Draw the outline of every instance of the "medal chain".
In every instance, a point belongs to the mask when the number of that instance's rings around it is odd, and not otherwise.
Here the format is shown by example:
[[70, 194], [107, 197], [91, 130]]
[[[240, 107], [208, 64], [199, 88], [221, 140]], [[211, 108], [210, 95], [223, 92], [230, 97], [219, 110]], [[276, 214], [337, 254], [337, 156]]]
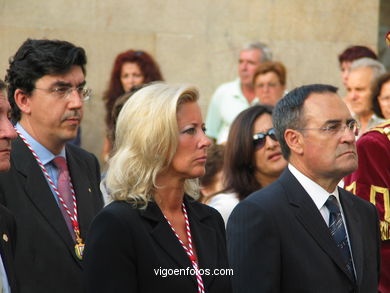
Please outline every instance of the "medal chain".
[[196, 273], [196, 277], [198, 286], [198, 293], [205, 293], [202, 277], [200, 273], [199, 269], [193, 249], [192, 244], [192, 238], [190, 228], [187, 211], [186, 210], [184, 203], [182, 203], [182, 208], [185, 220], [185, 224], [186, 232], [188, 239], [188, 247], [185, 245], [178, 235], [168, 219], [167, 219], [165, 215], [164, 216], [172, 230], [176, 236], [189, 258]]
[[80, 231], [78, 223], [77, 205], [75, 193], [71, 180], [69, 180], [69, 183], [72, 196], [73, 208], [73, 216], [69, 208], [66, 204], [63, 198], [56, 187], [46, 169], [38, 156], [26, 139], [20, 132], [16, 127], [15, 130], [19, 136], [24, 142], [29, 149], [36, 160], [41, 169], [57, 196], [60, 202], [71, 220], [72, 225], [76, 236], [76, 240], [80, 245], [82, 242], [80, 235]]

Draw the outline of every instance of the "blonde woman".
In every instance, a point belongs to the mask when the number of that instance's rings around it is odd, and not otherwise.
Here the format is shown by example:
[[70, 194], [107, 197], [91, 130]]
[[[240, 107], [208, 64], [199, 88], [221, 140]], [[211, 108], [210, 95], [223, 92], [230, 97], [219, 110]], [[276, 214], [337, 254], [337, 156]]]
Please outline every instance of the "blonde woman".
[[155, 83], [136, 92], [125, 104], [118, 117], [114, 153], [110, 161], [106, 179], [113, 201], [97, 216], [92, 224], [87, 240], [84, 265], [86, 292], [111, 292], [231, 292], [230, 280], [229, 276], [215, 276], [215, 270], [227, 268], [227, 258], [223, 220], [217, 211], [193, 200], [198, 197], [199, 187], [196, 179], [205, 173], [206, 154], [210, 141], [205, 134], [205, 128], [198, 102], [198, 91], [192, 87], [172, 86], [161, 83]]

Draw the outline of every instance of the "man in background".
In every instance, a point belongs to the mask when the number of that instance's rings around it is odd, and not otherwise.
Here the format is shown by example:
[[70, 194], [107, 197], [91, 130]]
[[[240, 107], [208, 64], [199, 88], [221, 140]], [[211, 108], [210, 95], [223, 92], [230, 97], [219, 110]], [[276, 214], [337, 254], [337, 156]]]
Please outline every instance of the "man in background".
[[266, 45], [259, 42], [255, 42], [249, 44], [242, 49], [239, 55], [238, 70], [239, 78], [233, 81], [220, 85], [213, 95], [210, 102], [206, 119], [207, 135], [216, 140], [217, 143], [224, 143], [227, 139], [230, 126], [233, 121], [239, 113], [250, 106], [259, 102], [255, 97], [253, 82], [253, 76], [258, 65], [263, 62], [272, 60], [272, 54], [270, 49]]
[[375, 81], [378, 77], [386, 72], [385, 67], [380, 62], [370, 58], [362, 58], [352, 62], [349, 75], [347, 81], [347, 94], [346, 101], [350, 106], [351, 110], [354, 114], [356, 119], [360, 125], [360, 134], [364, 133], [371, 128], [385, 120], [383, 120], [374, 114], [371, 89]]

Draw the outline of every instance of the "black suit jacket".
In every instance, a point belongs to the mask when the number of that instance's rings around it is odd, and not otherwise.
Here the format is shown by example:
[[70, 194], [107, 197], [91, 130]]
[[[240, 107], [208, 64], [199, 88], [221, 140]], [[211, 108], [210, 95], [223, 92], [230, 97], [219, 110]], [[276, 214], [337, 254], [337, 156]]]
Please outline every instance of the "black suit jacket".
[[[38, 164], [22, 140], [18, 138], [12, 142], [11, 163], [11, 168], [9, 172], [0, 174], [0, 202], [15, 214], [17, 229], [17, 242], [15, 254], [15, 265], [20, 287], [20, 293], [35, 293], [54, 292], [59, 293], [82, 292], [82, 263], [76, 256], [74, 250], [74, 243], [68, 230], [64, 219], [47, 182]], [[82, 239], [85, 238], [92, 219], [103, 206], [102, 196], [99, 187], [100, 174], [98, 162], [93, 155], [79, 148], [69, 144], [66, 148], [67, 163], [77, 199], [78, 216]]]
[[[123, 201], [115, 201], [103, 209], [95, 219], [89, 232], [85, 257], [85, 280], [86, 292], [91, 293], [156, 292], [176, 292], [197, 293], [197, 284], [195, 275], [185, 275], [192, 267], [190, 260], [171, 229], [158, 206], [152, 201], [145, 210], [134, 209], [131, 204]], [[216, 210], [186, 198], [185, 201], [187, 209], [193, 241], [196, 248], [200, 268], [204, 270], [203, 280], [206, 292], [210, 293], [214, 292], [227, 293], [231, 292], [230, 275], [218, 276], [212, 275], [214, 269], [228, 268], [224, 224], [222, 218]], [[181, 275], [173, 275], [165, 277], [158, 273], [166, 274], [168, 269], [172, 272], [176, 269]], [[210, 269], [210, 275], [206, 274], [206, 269]]]
[[0, 204], [0, 252], [3, 263], [7, 276], [7, 277], [12, 293], [18, 292], [17, 284], [15, 276], [14, 267], [14, 255], [16, 239], [16, 226], [14, 217], [10, 211], [6, 208]]
[[300, 292], [333, 293], [360, 292], [369, 293], [377, 291], [379, 272], [379, 233], [377, 212], [373, 205], [344, 190], [339, 188], [340, 200], [346, 220], [349, 238], [351, 243], [353, 259], [356, 271], [357, 283], [352, 280], [343, 264], [341, 255], [322, 216], [313, 201], [291, 172], [287, 169], [276, 182], [265, 188], [256, 192], [240, 203], [233, 211], [227, 226], [228, 252], [230, 263], [235, 273], [232, 279], [234, 292]]

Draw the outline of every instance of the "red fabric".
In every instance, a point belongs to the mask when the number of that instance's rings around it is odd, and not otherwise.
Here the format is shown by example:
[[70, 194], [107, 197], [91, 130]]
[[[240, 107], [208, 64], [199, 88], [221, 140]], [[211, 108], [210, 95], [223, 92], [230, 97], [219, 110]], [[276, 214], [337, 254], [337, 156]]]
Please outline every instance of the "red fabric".
[[[360, 197], [375, 204], [377, 208], [383, 231], [382, 232], [381, 263], [381, 277], [379, 290], [382, 292], [390, 292], [390, 240], [386, 234], [390, 233], [389, 227], [390, 223], [390, 218], [385, 219], [385, 209], [390, 216], [389, 204], [385, 205], [385, 197], [389, 197], [390, 181], [390, 132], [389, 136], [378, 131], [372, 130], [363, 135], [357, 142], [357, 149], [359, 161], [357, 170], [353, 173], [344, 178], [345, 187]], [[383, 130], [390, 127], [390, 121], [387, 121], [387, 124], [380, 126]], [[374, 197], [370, 199], [370, 194], [376, 195]]]
[[[53, 161], [54, 164], [58, 169], [57, 189], [65, 202], [70, 212], [73, 214], [73, 203], [72, 194], [70, 186], [70, 180], [69, 173], [66, 161], [64, 157], [56, 157]], [[73, 239], [75, 240], [75, 235], [71, 220], [64, 206], [59, 201], [59, 205], [62, 213]]]

